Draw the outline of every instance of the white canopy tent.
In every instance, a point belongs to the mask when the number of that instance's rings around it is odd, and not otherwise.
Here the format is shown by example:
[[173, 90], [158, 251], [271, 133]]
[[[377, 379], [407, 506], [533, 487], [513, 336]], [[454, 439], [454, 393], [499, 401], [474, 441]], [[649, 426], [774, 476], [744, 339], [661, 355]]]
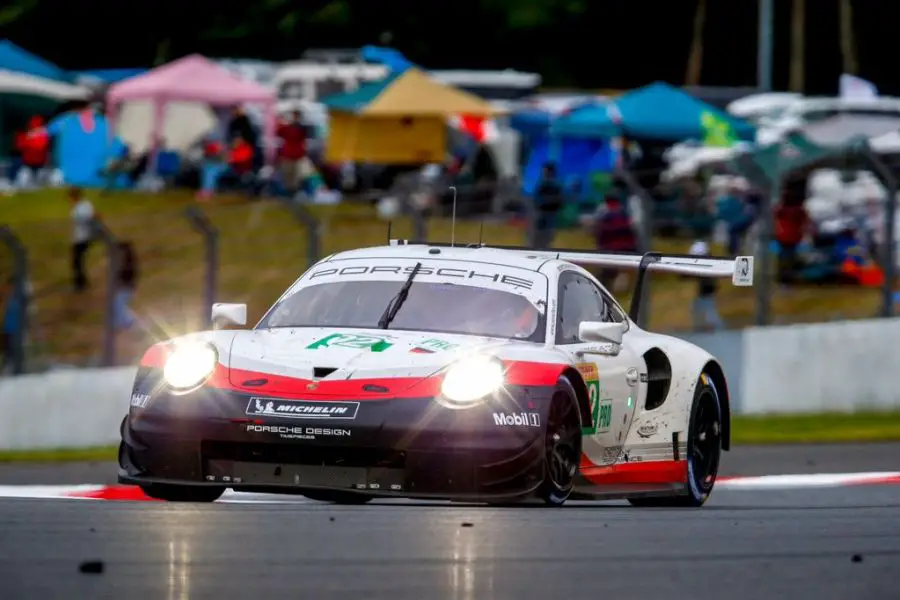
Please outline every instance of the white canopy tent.
[[78, 86], [12, 71], [0, 70], [0, 94], [16, 94], [45, 97], [62, 101], [88, 99], [90, 92], [86, 87]]

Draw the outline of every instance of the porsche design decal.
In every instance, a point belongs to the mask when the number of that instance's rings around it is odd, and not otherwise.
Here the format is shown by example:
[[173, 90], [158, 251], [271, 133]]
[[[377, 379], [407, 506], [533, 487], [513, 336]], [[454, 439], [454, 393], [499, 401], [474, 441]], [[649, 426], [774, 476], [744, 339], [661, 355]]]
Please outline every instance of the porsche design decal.
[[306, 348], [312, 350], [323, 348], [338, 347], [350, 348], [363, 350], [368, 349], [374, 352], [381, 352], [391, 347], [393, 344], [383, 337], [367, 335], [334, 333], [310, 344]]
[[610, 429], [612, 418], [612, 398], [602, 398], [599, 377], [598, 367], [592, 363], [578, 363], [577, 368], [584, 379], [588, 390], [591, 408], [591, 425], [582, 429], [583, 435], [592, 435], [605, 432]]

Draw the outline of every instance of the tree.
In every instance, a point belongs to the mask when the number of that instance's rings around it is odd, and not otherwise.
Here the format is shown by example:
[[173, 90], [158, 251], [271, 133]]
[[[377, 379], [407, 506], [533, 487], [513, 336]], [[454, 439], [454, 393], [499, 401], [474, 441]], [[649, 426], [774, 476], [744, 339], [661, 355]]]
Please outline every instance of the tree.
[[791, 42], [790, 85], [791, 90], [797, 92], [803, 92], [805, 83], [805, 0], [793, 0], [792, 7]]
[[856, 52], [856, 44], [854, 34], [854, 26], [852, 6], [851, 0], [839, 0], [840, 40], [841, 44], [842, 64], [842, 69], [844, 73], [851, 74], [858, 74], [858, 62]]
[[703, 43], [706, 14], [706, 0], [698, 0], [694, 16], [692, 42], [685, 79], [685, 85], [700, 85], [703, 60]]

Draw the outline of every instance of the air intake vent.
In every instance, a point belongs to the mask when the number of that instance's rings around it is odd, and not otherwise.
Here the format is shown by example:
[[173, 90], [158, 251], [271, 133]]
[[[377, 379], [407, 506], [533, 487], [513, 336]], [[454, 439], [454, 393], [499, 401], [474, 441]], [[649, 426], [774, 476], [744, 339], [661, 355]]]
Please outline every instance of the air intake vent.
[[336, 371], [337, 371], [337, 368], [329, 367], [313, 367], [313, 377], [316, 379], [320, 379], [325, 378]]

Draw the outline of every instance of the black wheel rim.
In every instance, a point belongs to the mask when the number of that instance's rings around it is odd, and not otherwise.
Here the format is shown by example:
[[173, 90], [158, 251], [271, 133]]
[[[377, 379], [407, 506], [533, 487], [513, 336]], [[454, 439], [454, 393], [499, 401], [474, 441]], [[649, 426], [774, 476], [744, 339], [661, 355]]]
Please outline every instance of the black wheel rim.
[[546, 453], [546, 460], [549, 477], [554, 486], [560, 490], [567, 491], [573, 486], [580, 458], [580, 451], [578, 441], [578, 435], [580, 431], [576, 404], [566, 397], [559, 396], [553, 399], [547, 430]]
[[691, 458], [695, 482], [702, 491], [706, 492], [710, 490], [714, 484], [718, 469], [721, 449], [721, 427], [718, 403], [711, 391], [705, 391], [700, 397], [694, 419], [694, 432], [691, 447]]

